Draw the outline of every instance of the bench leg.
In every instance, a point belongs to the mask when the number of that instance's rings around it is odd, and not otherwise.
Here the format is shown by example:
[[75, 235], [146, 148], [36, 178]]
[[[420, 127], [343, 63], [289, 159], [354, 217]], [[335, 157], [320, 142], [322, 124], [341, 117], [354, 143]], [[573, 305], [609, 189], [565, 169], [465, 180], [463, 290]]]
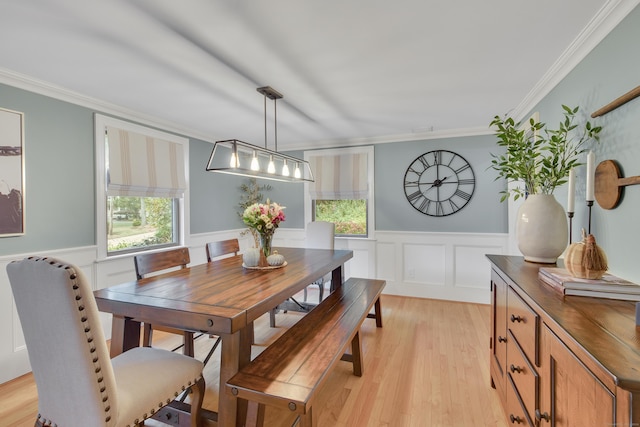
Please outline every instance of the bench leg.
[[379, 328], [383, 327], [382, 326], [382, 318], [381, 307], [380, 298], [378, 298], [375, 303], [375, 306], [374, 313], [369, 313], [366, 318], [375, 318], [376, 320], [376, 326]]
[[381, 305], [380, 298], [378, 298], [375, 303], [375, 312], [376, 326], [379, 328], [383, 327], [382, 326], [382, 318]]
[[262, 427], [264, 422], [265, 406], [256, 402], [250, 401], [248, 403], [246, 424], [244, 425], [247, 427]]
[[352, 359], [354, 374], [356, 376], [362, 376], [363, 368], [361, 349], [361, 341], [359, 331], [357, 331], [352, 341]]

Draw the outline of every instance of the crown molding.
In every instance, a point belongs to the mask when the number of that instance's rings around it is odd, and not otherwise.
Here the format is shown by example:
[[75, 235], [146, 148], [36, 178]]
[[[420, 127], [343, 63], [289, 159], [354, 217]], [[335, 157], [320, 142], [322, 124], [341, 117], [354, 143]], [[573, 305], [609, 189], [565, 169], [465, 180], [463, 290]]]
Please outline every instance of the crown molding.
[[284, 150], [290, 151], [294, 150], [334, 148], [349, 146], [355, 146], [370, 145], [399, 142], [424, 141], [424, 140], [443, 139], [462, 137], [487, 135], [494, 134], [488, 127], [475, 127], [471, 128], [452, 129], [439, 131], [429, 131], [371, 137], [355, 138], [336, 140], [332, 140], [316, 141], [311, 143], [287, 144]]
[[93, 110], [96, 112], [114, 116], [148, 126], [185, 136], [212, 142], [211, 136], [205, 135], [197, 135], [193, 131], [182, 126], [150, 115], [146, 115], [133, 110], [76, 92], [63, 87], [59, 86], [18, 73], [6, 69], [0, 68], [0, 83], [34, 93], [49, 97]]
[[510, 115], [518, 122], [525, 118], [545, 96], [573, 70], [638, 4], [640, 4], [640, 0], [610, 0], [603, 6], [576, 38], [548, 70]]

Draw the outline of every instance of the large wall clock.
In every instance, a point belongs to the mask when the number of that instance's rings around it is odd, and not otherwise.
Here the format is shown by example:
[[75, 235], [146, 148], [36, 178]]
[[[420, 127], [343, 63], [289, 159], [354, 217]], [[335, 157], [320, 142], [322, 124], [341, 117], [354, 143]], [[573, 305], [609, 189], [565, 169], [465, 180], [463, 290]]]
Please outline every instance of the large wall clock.
[[408, 201], [414, 208], [424, 214], [439, 217], [450, 215], [459, 211], [471, 200], [475, 187], [475, 177], [470, 164], [461, 156], [453, 152], [445, 150], [434, 150], [421, 155], [410, 164], [404, 176], [404, 190]]

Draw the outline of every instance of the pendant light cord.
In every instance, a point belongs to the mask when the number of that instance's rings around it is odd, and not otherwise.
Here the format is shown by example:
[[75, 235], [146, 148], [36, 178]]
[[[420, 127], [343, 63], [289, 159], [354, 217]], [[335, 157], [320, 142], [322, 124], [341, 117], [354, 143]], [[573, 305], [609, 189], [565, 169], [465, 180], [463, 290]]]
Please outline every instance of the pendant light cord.
[[265, 149], [267, 149], [267, 114], [266, 110], [267, 106], [267, 97], [265, 93], [264, 95], [264, 122], [265, 142]]

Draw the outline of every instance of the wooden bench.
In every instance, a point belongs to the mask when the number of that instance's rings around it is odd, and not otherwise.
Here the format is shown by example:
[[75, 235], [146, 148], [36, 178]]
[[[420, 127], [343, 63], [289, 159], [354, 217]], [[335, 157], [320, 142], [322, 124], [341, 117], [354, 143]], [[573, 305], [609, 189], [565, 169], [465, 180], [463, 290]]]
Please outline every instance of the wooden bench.
[[[361, 376], [363, 368], [359, 330], [362, 323], [374, 306], [377, 327], [382, 327], [380, 297], [385, 282], [381, 280], [350, 278], [287, 331], [226, 383], [226, 392], [249, 401], [246, 426], [263, 426], [265, 406], [287, 409], [297, 414], [302, 427], [312, 427], [312, 407], [315, 395], [327, 379], [332, 368], [339, 360], [345, 360], [353, 363], [354, 375]], [[351, 354], [344, 353], [351, 343]]]

